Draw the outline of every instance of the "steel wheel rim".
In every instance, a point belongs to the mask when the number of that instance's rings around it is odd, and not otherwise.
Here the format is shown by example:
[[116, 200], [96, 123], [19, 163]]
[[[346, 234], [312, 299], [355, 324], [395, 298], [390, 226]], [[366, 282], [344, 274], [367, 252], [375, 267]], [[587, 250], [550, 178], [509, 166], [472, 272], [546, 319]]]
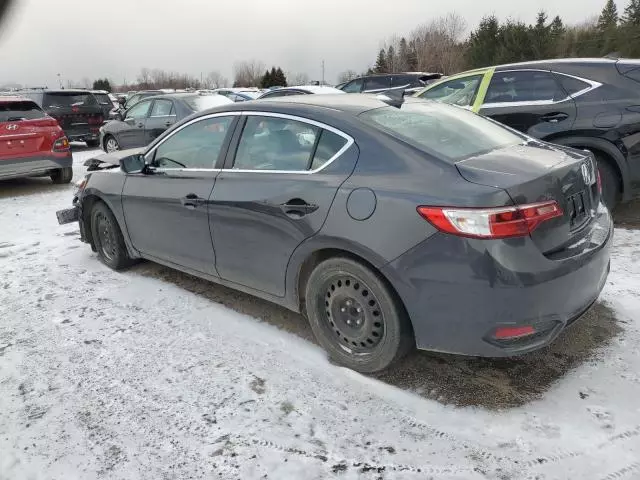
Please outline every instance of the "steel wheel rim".
[[106, 143], [106, 149], [108, 153], [111, 153], [119, 150], [119, 146], [117, 142], [114, 138], [109, 138]]
[[110, 219], [101, 213], [98, 213], [96, 217], [96, 227], [99, 238], [100, 249], [105, 258], [111, 261], [116, 257], [116, 249], [117, 245], [112, 225]]
[[372, 353], [380, 344], [384, 338], [386, 330], [380, 303], [367, 284], [353, 275], [342, 274], [334, 276], [324, 282], [319, 301], [319, 308], [322, 319], [322, 326], [341, 348], [351, 353], [361, 354]]

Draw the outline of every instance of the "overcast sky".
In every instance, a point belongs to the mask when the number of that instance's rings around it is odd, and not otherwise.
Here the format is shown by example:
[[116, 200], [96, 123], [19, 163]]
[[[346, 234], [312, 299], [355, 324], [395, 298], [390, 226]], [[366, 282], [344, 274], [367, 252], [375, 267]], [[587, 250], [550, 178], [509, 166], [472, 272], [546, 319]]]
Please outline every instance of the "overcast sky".
[[[12, 16], [0, 28], [0, 85], [10, 82], [32, 85], [56, 86], [58, 72], [65, 81], [107, 76], [118, 83], [134, 80], [142, 67], [179, 71], [198, 76], [216, 69], [231, 80], [234, 61], [257, 59], [268, 65], [280, 65], [285, 72], [307, 72], [312, 79], [321, 79], [321, 61], [325, 60], [327, 81], [335, 83], [338, 73], [347, 69], [362, 71], [373, 63], [381, 42], [390, 35], [408, 33], [419, 24], [449, 12], [456, 12], [465, 19], [469, 29], [474, 28], [483, 15], [494, 13], [501, 18], [511, 17], [533, 23], [537, 11], [544, 8], [552, 18], [556, 13], [569, 23], [581, 22], [601, 11], [606, 0], [445, 0], [245, 0], [239, 1], [203, 0], [18, 0]], [[627, 0], [617, 0], [619, 11], [624, 8]]]

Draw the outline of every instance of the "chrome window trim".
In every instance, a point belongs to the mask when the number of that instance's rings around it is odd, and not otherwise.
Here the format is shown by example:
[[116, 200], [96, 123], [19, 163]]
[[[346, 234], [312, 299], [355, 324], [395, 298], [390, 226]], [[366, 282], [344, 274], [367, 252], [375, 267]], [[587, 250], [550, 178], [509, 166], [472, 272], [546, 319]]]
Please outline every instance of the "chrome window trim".
[[153, 115], [148, 118], [164, 118], [173, 117], [177, 117], [177, 115], [175, 114], [171, 115]]
[[302, 174], [307, 175], [319, 172], [327, 167], [336, 160], [355, 143], [355, 140], [347, 134], [335, 128], [317, 121], [306, 118], [293, 115], [271, 112], [249, 111], [243, 111], [242, 114], [248, 116], [256, 116], [280, 118], [306, 123], [331, 132], [338, 135], [347, 140], [346, 144], [328, 160], [319, 167], [313, 170], [269, 170], [247, 169], [237, 169], [231, 168], [223, 169], [224, 172], [253, 173], [284, 174]]
[[[548, 73], [551, 75], [560, 75], [578, 80], [589, 84], [589, 86], [573, 94], [569, 94], [564, 98], [560, 100], [548, 100], [526, 101], [509, 102], [487, 103], [482, 103], [481, 108], [501, 108], [525, 106], [534, 106], [559, 104], [569, 100], [573, 100], [582, 95], [602, 86], [602, 83], [580, 77], [551, 70], [529, 69], [518, 69], [514, 70], [509, 70], [497, 71], [493, 73], [492, 78], [497, 74], [521, 72], [535, 72]], [[487, 87], [487, 93], [489, 90]]]

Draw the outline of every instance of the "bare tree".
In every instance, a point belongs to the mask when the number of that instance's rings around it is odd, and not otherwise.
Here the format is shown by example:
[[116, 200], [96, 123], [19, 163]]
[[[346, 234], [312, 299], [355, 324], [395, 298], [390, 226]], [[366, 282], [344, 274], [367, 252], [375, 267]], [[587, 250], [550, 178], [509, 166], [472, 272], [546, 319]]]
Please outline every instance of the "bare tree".
[[151, 73], [149, 69], [145, 67], [141, 69], [140, 73], [137, 78], [137, 82], [138, 82], [140, 88], [146, 89], [149, 88], [151, 80]]
[[338, 83], [344, 83], [349, 81], [359, 76], [358, 73], [353, 70], [348, 70], [341, 72], [338, 76]]
[[464, 65], [463, 60], [461, 41], [466, 28], [466, 23], [462, 17], [454, 13], [451, 13], [420, 26], [411, 34], [410, 39], [415, 46], [417, 57], [417, 68], [422, 71], [434, 71], [449, 74], [459, 71]]
[[204, 87], [211, 89], [227, 87], [229, 84], [228, 79], [223, 76], [219, 71], [212, 71], [207, 74], [204, 80]]
[[310, 78], [308, 74], [303, 72], [299, 73], [287, 72], [286, 75], [288, 85], [293, 86], [308, 85], [310, 81]]
[[234, 74], [234, 81], [233, 85], [236, 87], [251, 87], [259, 85], [265, 70], [265, 66], [263, 62], [252, 60], [250, 61], [244, 61], [235, 63], [233, 68]]

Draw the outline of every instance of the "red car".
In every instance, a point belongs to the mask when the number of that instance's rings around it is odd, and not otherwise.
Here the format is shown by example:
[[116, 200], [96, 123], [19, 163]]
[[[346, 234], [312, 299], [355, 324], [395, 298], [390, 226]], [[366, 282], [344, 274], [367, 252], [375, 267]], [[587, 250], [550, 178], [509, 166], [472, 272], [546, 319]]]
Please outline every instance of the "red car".
[[57, 184], [69, 183], [73, 178], [72, 161], [72, 155], [68, 139], [55, 119], [49, 116], [33, 101], [23, 97], [15, 96], [0, 96], [0, 179], [34, 176], [50, 176], [53, 182]]

